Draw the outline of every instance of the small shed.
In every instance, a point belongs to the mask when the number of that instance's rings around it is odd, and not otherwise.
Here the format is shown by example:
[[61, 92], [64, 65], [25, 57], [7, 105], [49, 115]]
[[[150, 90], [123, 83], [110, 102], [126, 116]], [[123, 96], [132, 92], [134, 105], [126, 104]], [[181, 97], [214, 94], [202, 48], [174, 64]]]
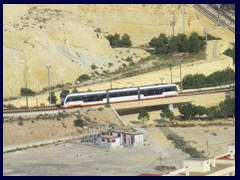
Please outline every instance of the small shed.
[[144, 140], [144, 138], [143, 133], [131, 132], [124, 132], [123, 137], [124, 144], [128, 146], [134, 146], [138, 145], [143, 144]]
[[120, 137], [116, 137], [109, 135], [101, 135], [98, 140], [99, 141], [99, 145], [102, 147], [107, 148], [115, 148], [120, 147]]
[[228, 152], [230, 155], [229, 159], [230, 158], [231, 159], [235, 159], [235, 144], [233, 143], [234, 144], [230, 144], [226, 147], [228, 147]]
[[123, 133], [124, 135], [123, 131], [118, 130], [120, 131], [112, 130], [110, 130], [109, 133], [109, 135], [116, 137], [120, 137], [120, 143], [122, 146], [123, 142], [124, 138], [122, 137], [124, 137]]
[[189, 158], [184, 160], [183, 161], [183, 165], [184, 167], [188, 167], [190, 173], [191, 172], [206, 172], [210, 171], [210, 162], [208, 158]]

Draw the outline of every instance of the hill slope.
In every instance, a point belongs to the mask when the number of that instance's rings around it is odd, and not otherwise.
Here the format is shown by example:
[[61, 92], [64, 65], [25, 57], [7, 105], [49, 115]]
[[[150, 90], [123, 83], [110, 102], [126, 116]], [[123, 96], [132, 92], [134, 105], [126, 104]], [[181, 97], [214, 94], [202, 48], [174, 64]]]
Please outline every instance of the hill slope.
[[[125, 63], [128, 65], [125, 60], [127, 57], [131, 57], [133, 61], [137, 61], [150, 54], [140, 49], [128, 49], [124, 48], [116, 49], [112, 49], [104, 36], [108, 34], [118, 33], [122, 35], [124, 33], [129, 34], [134, 46], [144, 45], [148, 43], [152, 37], [158, 36], [161, 32], [171, 36], [173, 32], [170, 23], [175, 18], [174, 34], [181, 33], [184, 31], [188, 34], [195, 31], [203, 35], [202, 29], [204, 25], [197, 17], [192, 5], [185, 5], [184, 8], [179, 5], [93, 5], [11, 5], [3, 6], [4, 23], [4, 51], [3, 55], [4, 61], [3, 72], [4, 80], [3, 84], [4, 88], [3, 98], [20, 95], [20, 87], [25, 87], [26, 81], [29, 88], [35, 91], [40, 91], [44, 87], [48, 87], [48, 75], [46, 65], [51, 65], [50, 73], [51, 77], [51, 85], [70, 83], [74, 83], [77, 77], [85, 73], [97, 75], [116, 70]], [[98, 68], [93, 70], [91, 65], [95, 64]], [[183, 17], [183, 9], [185, 13]]]

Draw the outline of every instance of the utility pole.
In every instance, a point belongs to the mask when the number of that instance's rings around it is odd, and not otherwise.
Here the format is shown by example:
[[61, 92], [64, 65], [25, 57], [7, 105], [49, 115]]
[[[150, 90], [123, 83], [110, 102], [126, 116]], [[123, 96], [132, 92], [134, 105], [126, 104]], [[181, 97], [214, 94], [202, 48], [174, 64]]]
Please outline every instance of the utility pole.
[[36, 97], [36, 105], [38, 108], [38, 97]]
[[112, 89], [112, 77], [110, 75], [110, 89]]
[[207, 148], [207, 154], [209, 160], [209, 149], [208, 138], [206, 142]]
[[27, 85], [27, 81], [25, 82], [26, 92], [26, 106], [28, 110], [28, 92]]
[[163, 83], [164, 78], [160, 78], [161, 82], [162, 85]]
[[49, 90], [49, 104], [51, 104], [52, 103], [51, 98], [51, 93], [50, 80], [50, 76], [49, 69], [52, 67], [50, 66], [46, 66], [46, 67], [48, 70], [48, 76]]
[[171, 84], [172, 82], [172, 64], [170, 64], [170, 70], [171, 80]]
[[172, 27], [173, 37], [174, 35], [174, 29], [175, 23], [175, 19], [174, 19], [170, 22], [170, 26], [172, 26]]
[[185, 9], [183, 7], [181, 11], [183, 18], [182, 16], [183, 20], [183, 34], [185, 34], [185, 24], [184, 19]]
[[64, 87], [63, 89], [64, 85], [63, 87], [63, 80], [62, 83], [62, 93], [63, 91]]
[[162, 170], [162, 157], [160, 152], [160, 158], [159, 156], [160, 164], [160, 169], [161, 175], [163, 173]]
[[204, 28], [205, 35], [206, 39], [205, 37], [206, 40], [206, 44], [207, 42], [207, 35], [209, 31], [207, 27]]
[[177, 58], [177, 61], [179, 61], [180, 71], [180, 90], [182, 91], [183, 90], [182, 77], [181, 63], [181, 61], [184, 59], [180, 58]]
[[229, 73], [230, 77], [229, 88], [231, 88], [231, 69], [229, 64]]

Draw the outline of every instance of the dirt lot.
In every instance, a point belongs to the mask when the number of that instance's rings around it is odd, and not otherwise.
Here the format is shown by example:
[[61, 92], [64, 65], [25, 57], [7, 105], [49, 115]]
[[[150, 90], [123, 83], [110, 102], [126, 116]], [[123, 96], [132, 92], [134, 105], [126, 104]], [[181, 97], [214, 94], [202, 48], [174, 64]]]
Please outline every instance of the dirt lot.
[[198, 127], [178, 128], [179, 127], [169, 128], [180, 136], [185, 138], [183, 139], [191, 144], [190, 145], [194, 147], [198, 150], [201, 151], [205, 151], [205, 155], [208, 156], [207, 149], [207, 142], [208, 140], [208, 145], [209, 157], [212, 157], [217, 156], [223, 154], [227, 152], [227, 145], [233, 143], [235, 143], [235, 126], [212, 126], [202, 127], [196, 126]]
[[4, 169], [3, 171], [4, 175], [69, 175], [74, 176], [81, 175], [85, 176], [96, 175], [135, 175], [140, 174], [140, 172], [145, 172], [160, 173], [157, 171], [153, 170], [154, 164], [150, 164], [155, 161], [158, 155], [152, 150], [150, 146], [137, 147], [133, 148], [125, 148], [109, 151], [93, 145], [85, 145], [78, 142], [74, 142], [72, 143], [68, 143], [36, 148], [4, 154]]
[[[109, 150], [101, 148], [96, 145], [89, 143], [80, 143], [79, 140], [35, 148], [3, 154], [3, 176], [9, 176], [16, 175], [20, 176], [27, 175], [69, 175], [74, 176], [81, 175], [85, 176], [96, 175], [107, 175], [122, 176], [126, 175], [133, 176], [143, 173], [149, 173], [160, 174], [160, 171], [155, 170], [154, 167], [161, 165], [175, 166], [179, 169], [182, 165], [182, 160], [190, 156], [175, 148], [174, 146], [162, 133], [157, 127], [149, 127], [151, 128], [144, 129], [138, 128], [144, 133], [146, 138], [145, 145], [131, 148], [122, 148], [109, 151]], [[174, 128], [170, 129], [182, 136], [193, 146], [200, 150], [206, 150], [206, 141], [208, 138], [209, 146], [209, 154], [211, 157], [227, 152], [227, 144], [234, 142], [235, 132], [235, 127], [227, 126], [212, 126], [208, 127]], [[158, 160], [161, 156], [162, 161]]]

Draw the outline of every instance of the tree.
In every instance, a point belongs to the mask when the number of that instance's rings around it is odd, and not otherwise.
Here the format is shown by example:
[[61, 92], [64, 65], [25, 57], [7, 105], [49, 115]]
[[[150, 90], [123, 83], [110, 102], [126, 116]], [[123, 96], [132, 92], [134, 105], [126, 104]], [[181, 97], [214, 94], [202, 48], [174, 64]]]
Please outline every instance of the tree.
[[169, 53], [168, 40], [168, 39], [165, 34], [161, 33], [158, 38], [155, 37], [151, 39], [151, 41], [149, 43], [150, 46], [154, 48], [155, 48], [156, 52], [156, 54], [167, 54]]
[[130, 36], [127, 34], [123, 34], [123, 37], [122, 35], [121, 40], [118, 45], [120, 47], [131, 47], [132, 43], [130, 39]]
[[177, 39], [178, 37], [178, 52], [188, 52], [189, 48], [189, 42], [186, 34], [178, 34]]
[[226, 118], [230, 116], [233, 116], [235, 113], [235, 98], [226, 98], [224, 101], [220, 102], [219, 106], [221, 114]]
[[196, 32], [192, 32], [189, 37], [189, 52], [199, 52], [201, 49], [201, 43], [199, 37], [199, 36]]
[[174, 36], [170, 38], [169, 41], [169, 49], [173, 54], [173, 52], [177, 52], [178, 44], [178, 38], [175, 36]]
[[150, 119], [150, 115], [149, 114], [146, 110], [142, 109], [143, 110], [140, 110], [138, 117], [138, 119], [142, 121], [143, 123], [144, 126], [144, 123]]
[[[56, 104], [57, 100], [57, 98], [55, 94], [55, 92], [51, 92], [51, 100], [52, 102], [50, 103]], [[50, 101], [50, 97], [48, 95], [47, 101], [49, 102]]]
[[116, 33], [113, 35], [109, 34], [109, 35], [105, 37], [107, 38], [109, 42], [111, 47], [116, 48], [114, 47], [118, 47], [118, 44], [120, 39], [120, 35]]
[[178, 109], [182, 116], [181, 117], [186, 120], [186, 119], [195, 118], [196, 114], [196, 108], [195, 108], [196, 106], [190, 103], [185, 103], [187, 104], [180, 105], [178, 108]]
[[172, 111], [170, 110], [168, 109], [170, 108], [166, 108], [162, 109], [162, 112], [160, 114], [160, 115], [164, 120], [168, 119], [169, 120], [173, 120], [174, 119], [174, 115]]
[[92, 78], [88, 75], [86, 74], [82, 74], [84, 75], [80, 75], [77, 79], [77, 81], [84, 82], [82, 81], [86, 81]]
[[220, 111], [218, 107], [219, 106], [214, 106], [207, 108], [207, 116], [212, 119], [216, 119], [216, 118], [220, 117]]
[[78, 91], [75, 87], [72, 91], [72, 93], [78, 93]]
[[35, 92], [28, 88], [21, 88], [20, 91], [21, 92], [21, 96], [24, 96], [29, 95], [30, 96], [35, 94]]
[[60, 94], [60, 99], [65, 98], [68, 93], [69, 95], [70, 91], [67, 89], [63, 89]]
[[201, 87], [206, 86], [207, 79], [205, 75], [201, 74], [197, 74], [193, 75], [191, 74], [187, 74], [189, 75], [184, 76], [182, 82], [185, 89], [193, 88], [197, 88]]
[[235, 64], [235, 47], [232, 49], [228, 49], [223, 52], [223, 54], [224, 54], [233, 58], [233, 64]]
[[207, 113], [207, 111], [205, 107], [201, 106], [196, 106], [195, 108], [196, 112], [196, 115], [200, 116], [199, 117], [199, 121], [200, 119], [200, 117], [205, 114]]

